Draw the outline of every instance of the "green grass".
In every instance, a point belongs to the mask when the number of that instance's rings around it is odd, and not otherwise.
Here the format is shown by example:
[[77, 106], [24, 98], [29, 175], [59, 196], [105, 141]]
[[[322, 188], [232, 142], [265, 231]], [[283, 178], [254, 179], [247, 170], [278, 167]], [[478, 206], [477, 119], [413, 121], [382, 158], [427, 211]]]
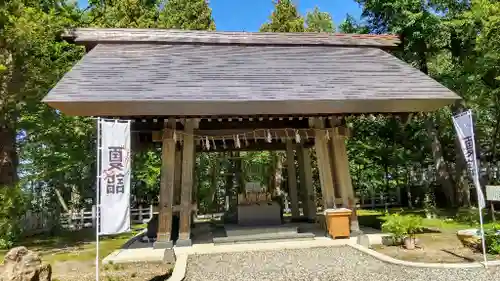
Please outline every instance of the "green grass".
[[[436, 228], [441, 231], [450, 232], [455, 232], [458, 230], [470, 228], [476, 228], [480, 226], [478, 222], [479, 216], [478, 211], [469, 209], [455, 210], [442, 209], [436, 210], [436, 218], [431, 219], [425, 218], [425, 211], [421, 209], [410, 209], [392, 208], [387, 210], [390, 214], [393, 213], [412, 214], [424, 217], [423, 222], [424, 227], [429, 228]], [[385, 210], [358, 210], [358, 219], [361, 225], [368, 226], [373, 228], [380, 229], [385, 214]], [[487, 229], [492, 227], [496, 223], [492, 223], [490, 214], [483, 217], [485, 219], [484, 226]]]
[[[24, 246], [39, 253], [42, 257], [44, 261], [51, 263], [57, 261], [87, 261], [94, 260], [96, 252], [95, 233], [95, 229], [85, 229], [77, 231], [61, 231], [55, 235], [43, 234], [25, 238], [18, 242], [15, 246]], [[120, 248], [132, 237], [145, 227], [145, 225], [134, 225], [130, 233], [126, 233], [110, 236], [101, 236], [99, 246], [99, 256], [101, 260], [115, 250]], [[2, 259], [8, 250], [0, 250], [0, 258]]]

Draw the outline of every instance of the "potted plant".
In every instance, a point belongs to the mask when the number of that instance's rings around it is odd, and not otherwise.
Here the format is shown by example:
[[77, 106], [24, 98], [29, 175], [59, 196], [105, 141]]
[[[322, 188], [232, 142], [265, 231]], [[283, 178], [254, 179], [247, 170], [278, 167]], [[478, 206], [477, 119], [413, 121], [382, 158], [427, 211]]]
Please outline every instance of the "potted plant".
[[395, 245], [399, 245], [403, 244], [405, 248], [410, 250], [415, 249], [415, 244], [416, 239], [415, 235], [423, 229], [422, 222], [422, 218], [414, 215], [403, 215], [396, 213], [398, 214], [394, 214], [386, 216], [385, 221], [382, 226], [382, 230], [392, 234], [393, 241]]
[[416, 234], [422, 231], [423, 227], [422, 222], [422, 218], [414, 215], [407, 215], [409, 216], [405, 216], [404, 223], [404, 227], [406, 231], [406, 235], [404, 239], [404, 244], [405, 248], [411, 250], [415, 249]]

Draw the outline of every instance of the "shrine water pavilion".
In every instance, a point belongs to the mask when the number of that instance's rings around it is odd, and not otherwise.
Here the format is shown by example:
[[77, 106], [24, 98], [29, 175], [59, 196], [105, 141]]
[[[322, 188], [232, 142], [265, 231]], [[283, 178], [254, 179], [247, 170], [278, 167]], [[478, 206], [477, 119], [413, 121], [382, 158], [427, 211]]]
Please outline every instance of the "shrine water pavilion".
[[[137, 140], [162, 143], [162, 158], [157, 238], [155, 247], [172, 248], [172, 236], [178, 236], [176, 246], [191, 245], [193, 212], [197, 209], [193, 197], [195, 154], [200, 151], [281, 150], [287, 153], [288, 188], [290, 197], [292, 218], [304, 216], [310, 221], [315, 221], [318, 209], [312, 184], [310, 149], [315, 149], [320, 182], [322, 208], [355, 208], [356, 197], [350, 177], [346, 141], [350, 133], [345, 121], [346, 116], [366, 114], [391, 114], [397, 116], [407, 116], [412, 113], [433, 111], [450, 104], [459, 99], [457, 95], [431, 78], [389, 53], [400, 44], [398, 37], [390, 35], [291, 33], [216, 32], [151, 29], [102, 29], [82, 28], [69, 31], [64, 35], [66, 40], [86, 47], [87, 53], [52, 89], [43, 101], [67, 115], [113, 118], [132, 120], [132, 146], [137, 145]], [[276, 223], [275, 208], [266, 194], [261, 200], [270, 204], [245, 204], [245, 191], [237, 196], [238, 206], [237, 223], [249, 225], [253, 218], [269, 224]], [[172, 231], [173, 216], [179, 216], [178, 234]], [[355, 211], [351, 218], [351, 230], [359, 229]], [[295, 154], [299, 169], [295, 170]]]

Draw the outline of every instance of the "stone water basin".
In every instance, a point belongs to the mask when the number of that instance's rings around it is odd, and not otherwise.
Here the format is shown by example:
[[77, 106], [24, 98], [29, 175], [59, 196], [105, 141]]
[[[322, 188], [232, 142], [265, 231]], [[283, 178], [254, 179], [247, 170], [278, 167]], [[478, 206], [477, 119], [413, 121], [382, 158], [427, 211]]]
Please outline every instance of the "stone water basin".
[[[475, 228], [473, 229], [458, 230], [457, 235], [458, 238], [461, 242], [464, 247], [466, 247], [479, 251], [481, 250], [481, 237], [480, 230]], [[500, 231], [498, 231], [496, 235], [500, 235]]]

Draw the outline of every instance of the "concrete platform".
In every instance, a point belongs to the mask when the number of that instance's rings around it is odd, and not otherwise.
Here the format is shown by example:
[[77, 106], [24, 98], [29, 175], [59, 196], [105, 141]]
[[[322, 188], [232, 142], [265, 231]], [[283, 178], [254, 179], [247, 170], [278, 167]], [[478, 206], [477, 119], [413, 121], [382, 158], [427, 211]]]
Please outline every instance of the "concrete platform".
[[[240, 242], [228, 241], [222, 241], [222, 243], [213, 243], [219, 238], [224, 237], [228, 238], [228, 235], [223, 232], [227, 231], [222, 227], [222, 233], [214, 233], [209, 224], [204, 223], [196, 226], [192, 231], [194, 237], [192, 246], [182, 247], [175, 247], [172, 249], [154, 249], [152, 242], [141, 242], [139, 235], [124, 245], [123, 249], [115, 251], [104, 259], [102, 263], [158, 262], [171, 261], [175, 258], [179, 259], [179, 254], [189, 254], [220, 253], [238, 251], [248, 251], [274, 249], [290, 249], [329, 246], [336, 246], [356, 244], [358, 240], [356, 236], [346, 239], [340, 239], [334, 240], [324, 236], [325, 232], [315, 224], [294, 223], [278, 226], [265, 227], [264, 234], [262, 229], [253, 230], [249, 228], [228, 226], [229, 237], [240, 236]], [[382, 234], [379, 230], [363, 227], [362, 228], [363, 233], [367, 236], [370, 245], [381, 244], [383, 237], [388, 234]], [[251, 240], [245, 241], [241, 239], [241, 235], [250, 234]], [[263, 235], [265, 239], [256, 239], [255, 235]], [[289, 240], [288, 235], [293, 235]], [[272, 236], [267, 237], [269, 232]], [[277, 239], [272, 239], [276, 237], [280, 235]], [[215, 236], [212, 234], [219, 234]]]
[[[145, 262], [162, 262], [170, 258], [174, 252], [176, 257], [182, 255], [203, 254], [233, 252], [254, 251], [286, 249], [294, 249], [309, 248], [329, 246], [356, 245], [357, 241], [357, 237], [353, 237], [346, 239], [338, 239], [334, 240], [326, 237], [315, 237], [306, 241], [295, 241], [297, 240], [287, 241], [269, 240], [265, 242], [242, 243], [232, 244], [223, 244], [217, 245], [213, 243], [195, 244], [188, 247], [176, 247], [172, 250], [156, 249], [151, 248], [129, 249], [116, 250], [104, 259], [102, 263], [122, 263]], [[366, 234], [370, 240], [370, 244], [378, 243], [384, 235], [379, 233]]]

